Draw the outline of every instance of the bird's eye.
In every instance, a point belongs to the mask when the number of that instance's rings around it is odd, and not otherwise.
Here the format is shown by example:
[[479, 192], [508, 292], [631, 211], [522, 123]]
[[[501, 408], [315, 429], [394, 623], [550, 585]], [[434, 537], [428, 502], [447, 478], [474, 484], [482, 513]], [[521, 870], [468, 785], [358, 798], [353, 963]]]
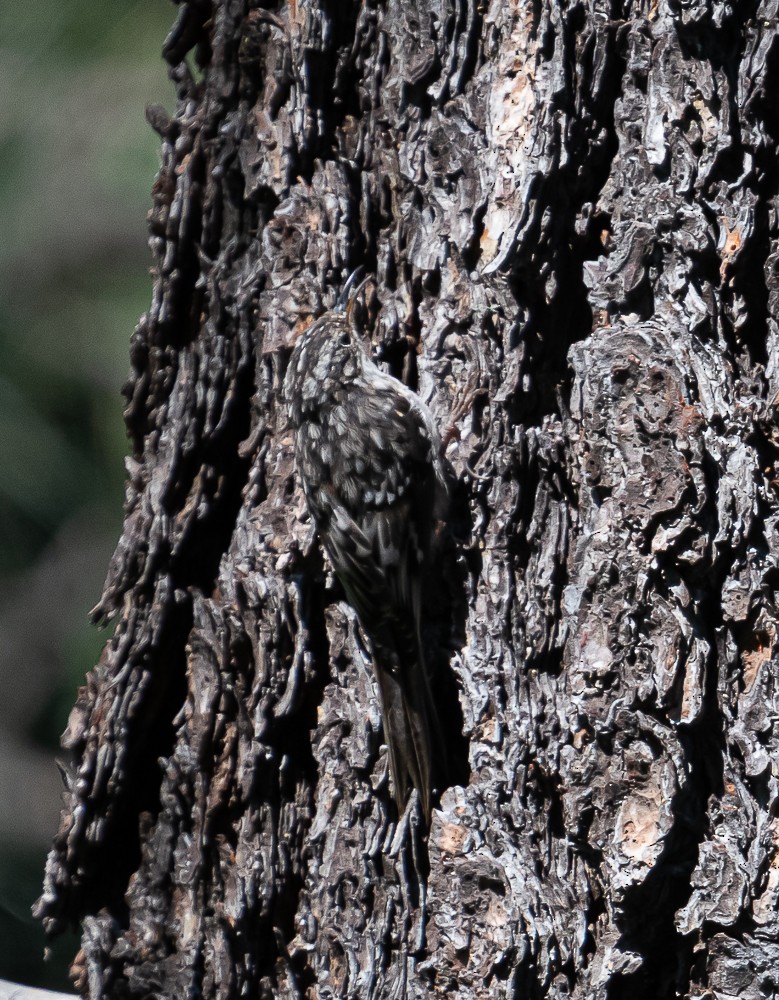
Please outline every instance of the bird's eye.
[[343, 346], [349, 346], [351, 339], [349, 332], [341, 334], [340, 343]]

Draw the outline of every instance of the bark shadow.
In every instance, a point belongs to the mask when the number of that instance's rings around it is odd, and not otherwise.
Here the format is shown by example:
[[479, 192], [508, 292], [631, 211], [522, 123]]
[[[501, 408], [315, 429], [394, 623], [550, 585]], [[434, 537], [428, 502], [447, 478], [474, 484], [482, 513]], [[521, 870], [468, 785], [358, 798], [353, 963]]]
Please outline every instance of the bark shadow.
[[473, 521], [467, 500], [465, 484], [450, 478], [451, 497], [448, 518], [440, 533], [426, 577], [423, 595], [423, 642], [433, 702], [437, 714], [440, 746], [437, 755], [436, 791], [439, 797], [448, 787], [468, 784], [470, 778], [469, 741], [464, 734], [465, 725], [459, 694], [461, 684], [452, 665], [453, 656], [465, 647], [468, 615], [468, 583], [473, 570], [464, 556], [464, 539], [472, 537]]

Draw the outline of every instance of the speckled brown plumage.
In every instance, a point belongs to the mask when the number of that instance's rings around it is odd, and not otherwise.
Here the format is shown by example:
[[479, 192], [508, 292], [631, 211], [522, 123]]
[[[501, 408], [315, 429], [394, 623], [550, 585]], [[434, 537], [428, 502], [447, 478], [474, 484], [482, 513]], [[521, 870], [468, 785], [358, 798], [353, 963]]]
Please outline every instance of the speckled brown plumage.
[[425, 815], [429, 817], [433, 770], [431, 730], [435, 723], [420, 641], [421, 577], [428, 557], [435, 518], [444, 515], [446, 488], [438, 432], [430, 410], [408, 387], [379, 369], [365, 353], [345, 315], [332, 311], [313, 324], [295, 345], [285, 379], [285, 394], [295, 438], [296, 463], [310, 512], [324, 546], [371, 645], [381, 697], [383, 720], [396, 801], [402, 810], [412, 786], [418, 789]]

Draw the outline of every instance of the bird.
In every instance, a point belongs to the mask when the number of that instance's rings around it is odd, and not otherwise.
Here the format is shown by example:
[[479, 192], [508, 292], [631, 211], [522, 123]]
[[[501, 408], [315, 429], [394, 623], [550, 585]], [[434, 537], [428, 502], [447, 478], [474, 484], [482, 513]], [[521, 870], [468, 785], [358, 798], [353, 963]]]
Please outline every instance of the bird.
[[440, 746], [439, 729], [424, 660], [421, 635], [423, 577], [429, 565], [437, 523], [446, 517], [448, 489], [439, 433], [431, 410], [408, 386], [377, 367], [363, 345], [346, 295], [350, 279], [338, 305], [310, 325], [295, 343], [285, 374], [284, 393], [289, 421], [294, 433], [295, 463], [311, 519], [346, 596], [368, 641], [377, 681], [395, 803], [402, 816], [413, 788], [417, 789], [425, 821], [429, 826], [435, 772], [433, 746]]

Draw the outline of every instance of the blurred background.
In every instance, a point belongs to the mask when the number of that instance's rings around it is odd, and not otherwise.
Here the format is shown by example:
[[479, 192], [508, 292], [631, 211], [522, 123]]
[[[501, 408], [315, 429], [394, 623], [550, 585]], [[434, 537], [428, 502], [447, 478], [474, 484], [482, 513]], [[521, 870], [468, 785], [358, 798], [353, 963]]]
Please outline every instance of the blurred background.
[[54, 760], [75, 694], [108, 636], [90, 625], [87, 612], [98, 601], [109, 558], [122, 524], [124, 434], [120, 390], [127, 374], [129, 337], [151, 296], [145, 218], [158, 162], [158, 140], [144, 120], [145, 104], [160, 103], [172, 111], [175, 98], [159, 51], [176, 13], [167, 0], [27, 0], [22, 4], [0, 4], [0, 324], [0, 800], [0, 977], [25, 984], [69, 990], [66, 968], [79, 944], [76, 934], [54, 945], [50, 962], [43, 963], [44, 937], [29, 911], [40, 890], [45, 857], [58, 824], [62, 785]]

